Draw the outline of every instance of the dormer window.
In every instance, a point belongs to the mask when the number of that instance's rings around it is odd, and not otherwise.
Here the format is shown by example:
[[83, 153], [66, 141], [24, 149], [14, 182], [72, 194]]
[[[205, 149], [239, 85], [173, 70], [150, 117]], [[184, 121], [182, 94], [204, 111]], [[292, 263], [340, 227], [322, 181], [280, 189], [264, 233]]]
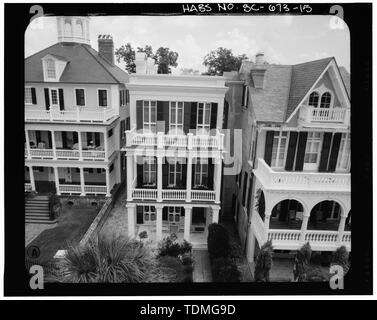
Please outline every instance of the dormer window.
[[83, 33], [83, 28], [82, 21], [78, 20], [76, 22], [76, 34], [78, 37], [82, 37], [84, 36]]
[[331, 102], [331, 94], [328, 92], [326, 92], [322, 95], [321, 100], [320, 108], [330, 108]]
[[318, 106], [319, 98], [319, 94], [316, 92], [312, 92], [310, 95], [309, 99], [309, 103], [307, 103], [311, 106], [316, 107]]
[[317, 91], [315, 91], [310, 94], [308, 102], [308, 105], [317, 108], [317, 107], [324, 108], [330, 108], [332, 103], [332, 94], [328, 91], [324, 91], [321, 95], [321, 91], [319, 94]]
[[56, 78], [56, 74], [55, 61], [51, 59], [49, 59], [46, 61], [47, 71], [47, 77], [53, 79], [55, 79]]

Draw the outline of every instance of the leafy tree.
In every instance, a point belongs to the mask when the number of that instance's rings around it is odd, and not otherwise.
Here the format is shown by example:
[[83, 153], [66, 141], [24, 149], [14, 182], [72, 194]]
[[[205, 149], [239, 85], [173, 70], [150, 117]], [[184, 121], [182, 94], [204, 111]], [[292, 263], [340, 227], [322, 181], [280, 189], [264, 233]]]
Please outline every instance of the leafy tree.
[[272, 266], [272, 259], [273, 253], [272, 242], [273, 241], [269, 240], [262, 246], [257, 256], [256, 261], [254, 276], [256, 282], [269, 282], [269, 273]]
[[207, 67], [207, 72], [204, 74], [211, 75], [219, 75], [219, 76], [223, 75], [223, 72], [234, 71], [238, 71], [241, 65], [243, 59], [247, 59], [247, 55], [245, 54], [240, 55], [236, 56], [232, 53], [232, 50], [226, 48], [220, 47], [208, 53], [204, 58], [203, 64]]
[[338, 265], [342, 267], [345, 276], [350, 267], [349, 260], [349, 254], [347, 251], [345, 246], [341, 246], [333, 253], [331, 265]]
[[209, 254], [211, 259], [221, 257], [229, 257], [229, 236], [228, 232], [222, 225], [215, 223], [211, 223], [208, 227], [207, 245]]
[[[145, 52], [147, 57], [153, 58], [158, 66], [158, 73], [163, 74], [171, 73], [171, 67], [177, 67], [178, 53], [173, 51], [166, 47], [159, 47], [154, 54], [152, 46], [146, 45], [147, 46], [137, 48], [137, 52]], [[123, 45], [119, 48], [115, 50], [115, 55], [118, 62], [123, 61], [125, 62], [126, 67], [125, 67], [128, 73], [136, 73], [135, 56], [136, 52], [130, 43], [125, 44], [127, 45]]]
[[307, 275], [309, 268], [312, 251], [312, 250], [308, 241], [307, 243], [302, 246], [297, 252], [295, 257], [293, 273], [294, 277], [294, 281], [302, 282], [307, 280]]

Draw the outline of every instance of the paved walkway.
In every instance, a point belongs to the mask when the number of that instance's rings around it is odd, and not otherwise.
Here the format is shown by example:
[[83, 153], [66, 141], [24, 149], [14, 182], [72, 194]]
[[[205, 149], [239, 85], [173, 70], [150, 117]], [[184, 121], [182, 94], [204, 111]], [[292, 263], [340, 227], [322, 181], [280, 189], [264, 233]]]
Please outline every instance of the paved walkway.
[[[274, 258], [273, 261], [272, 267], [270, 271], [270, 282], [289, 282], [292, 280], [293, 276], [293, 267], [294, 261], [293, 259], [283, 258]], [[250, 264], [250, 269], [251, 269], [253, 274], [254, 274], [255, 264], [255, 262], [254, 262]]]
[[193, 279], [194, 282], [212, 282], [212, 278], [211, 269], [208, 251], [206, 250], [193, 250], [192, 254], [195, 262], [194, 268]]
[[58, 225], [56, 223], [52, 224], [44, 224], [30, 223], [26, 223], [25, 226], [25, 247], [26, 247], [37, 237], [45, 230], [53, 228], [54, 228]]

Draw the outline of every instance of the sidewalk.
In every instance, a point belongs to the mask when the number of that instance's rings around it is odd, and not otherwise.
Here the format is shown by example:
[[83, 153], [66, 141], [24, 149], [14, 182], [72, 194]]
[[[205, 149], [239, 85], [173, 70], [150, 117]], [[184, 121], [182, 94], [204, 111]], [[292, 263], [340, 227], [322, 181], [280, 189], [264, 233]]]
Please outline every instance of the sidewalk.
[[193, 276], [193, 282], [212, 282], [212, 278], [211, 269], [208, 251], [206, 250], [196, 250], [194, 249], [192, 253], [195, 262]]

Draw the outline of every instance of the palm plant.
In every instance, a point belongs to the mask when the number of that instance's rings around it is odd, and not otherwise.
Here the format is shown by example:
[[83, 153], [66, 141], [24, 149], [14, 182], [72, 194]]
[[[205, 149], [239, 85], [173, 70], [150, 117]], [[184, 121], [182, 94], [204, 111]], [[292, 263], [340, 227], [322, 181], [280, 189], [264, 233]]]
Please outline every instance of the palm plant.
[[273, 251], [272, 242], [273, 241], [269, 240], [261, 247], [257, 257], [256, 260], [254, 276], [256, 282], [269, 282], [269, 273], [272, 266], [272, 261]]

